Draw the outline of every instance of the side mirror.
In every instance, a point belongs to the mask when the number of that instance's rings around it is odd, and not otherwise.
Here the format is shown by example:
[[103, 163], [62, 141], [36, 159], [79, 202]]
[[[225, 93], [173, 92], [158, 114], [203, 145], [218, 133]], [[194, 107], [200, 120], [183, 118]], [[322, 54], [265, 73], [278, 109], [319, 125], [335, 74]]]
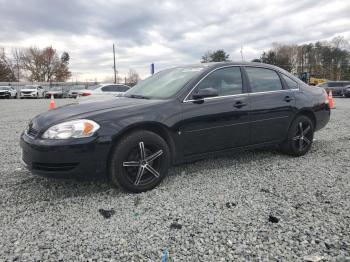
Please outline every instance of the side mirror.
[[217, 89], [213, 88], [210, 87], [210, 88], [199, 89], [198, 92], [192, 95], [192, 98], [195, 100], [201, 99], [209, 97], [214, 97], [218, 96], [218, 92]]

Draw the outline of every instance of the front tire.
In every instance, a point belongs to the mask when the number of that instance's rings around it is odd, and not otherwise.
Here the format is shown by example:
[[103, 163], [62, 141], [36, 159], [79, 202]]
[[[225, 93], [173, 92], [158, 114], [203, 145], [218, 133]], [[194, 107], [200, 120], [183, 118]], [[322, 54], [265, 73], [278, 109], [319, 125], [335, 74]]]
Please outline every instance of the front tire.
[[311, 119], [304, 115], [300, 115], [294, 119], [289, 129], [288, 134], [286, 140], [282, 143], [281, 148], [282, 152], [296, 157], [304, 155], [310, 150], [313, 141], [314, 131], [314, 125]]
[[152, 132], [143, 130], [145, 131], [137, 131], [124, 136], [115, 148], [110, 159], [109, 168], [110, 166], [109, 174], [111, 182], [116, 185], [128, 191], [136, 193], [147, 191], [152, 189], [158, 185], [166, 175], [170, 164], [170, 152], [167, 144], [162, 137]]

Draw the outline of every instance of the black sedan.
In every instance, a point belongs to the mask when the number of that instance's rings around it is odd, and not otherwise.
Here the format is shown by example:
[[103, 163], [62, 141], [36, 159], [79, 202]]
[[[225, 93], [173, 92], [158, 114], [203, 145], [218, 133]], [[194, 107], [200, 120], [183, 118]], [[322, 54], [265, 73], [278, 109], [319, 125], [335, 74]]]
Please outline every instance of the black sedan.
[[127, 92], [124, 97], [112, 98], [107, 101], [101, 100], [69, 105], [46, 112], [34, 118], [21, 136], [22, 158], [24, 165], [35, 174], [56, 176], [69, 175], [107, 174], [112, 183], [132, 192], [142, 192], [153, 188], [159, 184], [166, 174], [170, 165], [191, 161], [216, 153], [232, 150], [240, 150], [270, 145], [279, 145], [282, 152], [295, 156], [301, 156], [308, 152], [312, 144], [314, 133], [328, 123], [330, 116], [327, 96], [324, 89], [316, 87], [310, 87], [289, 73], [277, 67], [258, 63], [213, 63], [179, 67], [162, 71], [141, 82]]

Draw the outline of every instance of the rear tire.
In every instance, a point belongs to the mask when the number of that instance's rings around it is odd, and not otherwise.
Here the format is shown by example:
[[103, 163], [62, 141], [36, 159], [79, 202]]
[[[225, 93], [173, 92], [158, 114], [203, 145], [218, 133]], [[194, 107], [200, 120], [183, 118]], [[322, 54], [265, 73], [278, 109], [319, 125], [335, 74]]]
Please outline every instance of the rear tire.
[[125, 190], [136, 193], [147, 191], [152, 189], [158, 185], [166, 175], [170, 164], [170, 152], [167, 144], [162, 137], [152, 132], [144, 130], [140, 130], [126, 135], [119, 142], [112, 153], [109, 164], [109, 175], [111, 182], [115, 185], [120, 187]]
[[312, 145], [314, 133], [314, 125], [311, 119], [304, 115], [300, 115], [294, 119], [289, 129], [287, 137], [285, 141], [281, 145], [281, 151], [286, 154], [291, 155], [296, 157], [304, 155], [309, 151]]

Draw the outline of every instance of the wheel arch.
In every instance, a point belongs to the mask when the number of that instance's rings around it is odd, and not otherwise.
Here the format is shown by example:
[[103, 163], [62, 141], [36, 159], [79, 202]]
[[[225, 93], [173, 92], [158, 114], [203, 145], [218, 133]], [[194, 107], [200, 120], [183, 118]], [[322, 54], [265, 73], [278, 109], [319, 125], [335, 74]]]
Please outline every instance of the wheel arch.
[[118, 144], [121, 139], [126, 135], [136, 131], [145, 130], [150, 131], [155, 133], [164, 139], [167, 144], [168, 144], [171, 155], [171, 163], [175, 163], [176, 155], [176, 147], [174, 139], [172, 135], [171, 134], [171, 130], [166, 126], [158, 122], [141, 122], [143, 123], [139, 123], [131, 125], [125, 128], [114, 137], [113, 137], [112, 141], [112, 145], [110, 151], [108, 155], [108, 164], [110, 159], [110, 158], [115, 148]]
[[303, 115], [306, 116], [310, 118], [313, 124], [314, 128], [315, 131], [317, 123], [316, 118], [316, 116], [314, 112], [310, 109], [304, 109], [299, 111], [295, 114], [295, 115], [289, 126], [290, 128], [290, 126], [294, 120], [295, 119], [299, 116]]

